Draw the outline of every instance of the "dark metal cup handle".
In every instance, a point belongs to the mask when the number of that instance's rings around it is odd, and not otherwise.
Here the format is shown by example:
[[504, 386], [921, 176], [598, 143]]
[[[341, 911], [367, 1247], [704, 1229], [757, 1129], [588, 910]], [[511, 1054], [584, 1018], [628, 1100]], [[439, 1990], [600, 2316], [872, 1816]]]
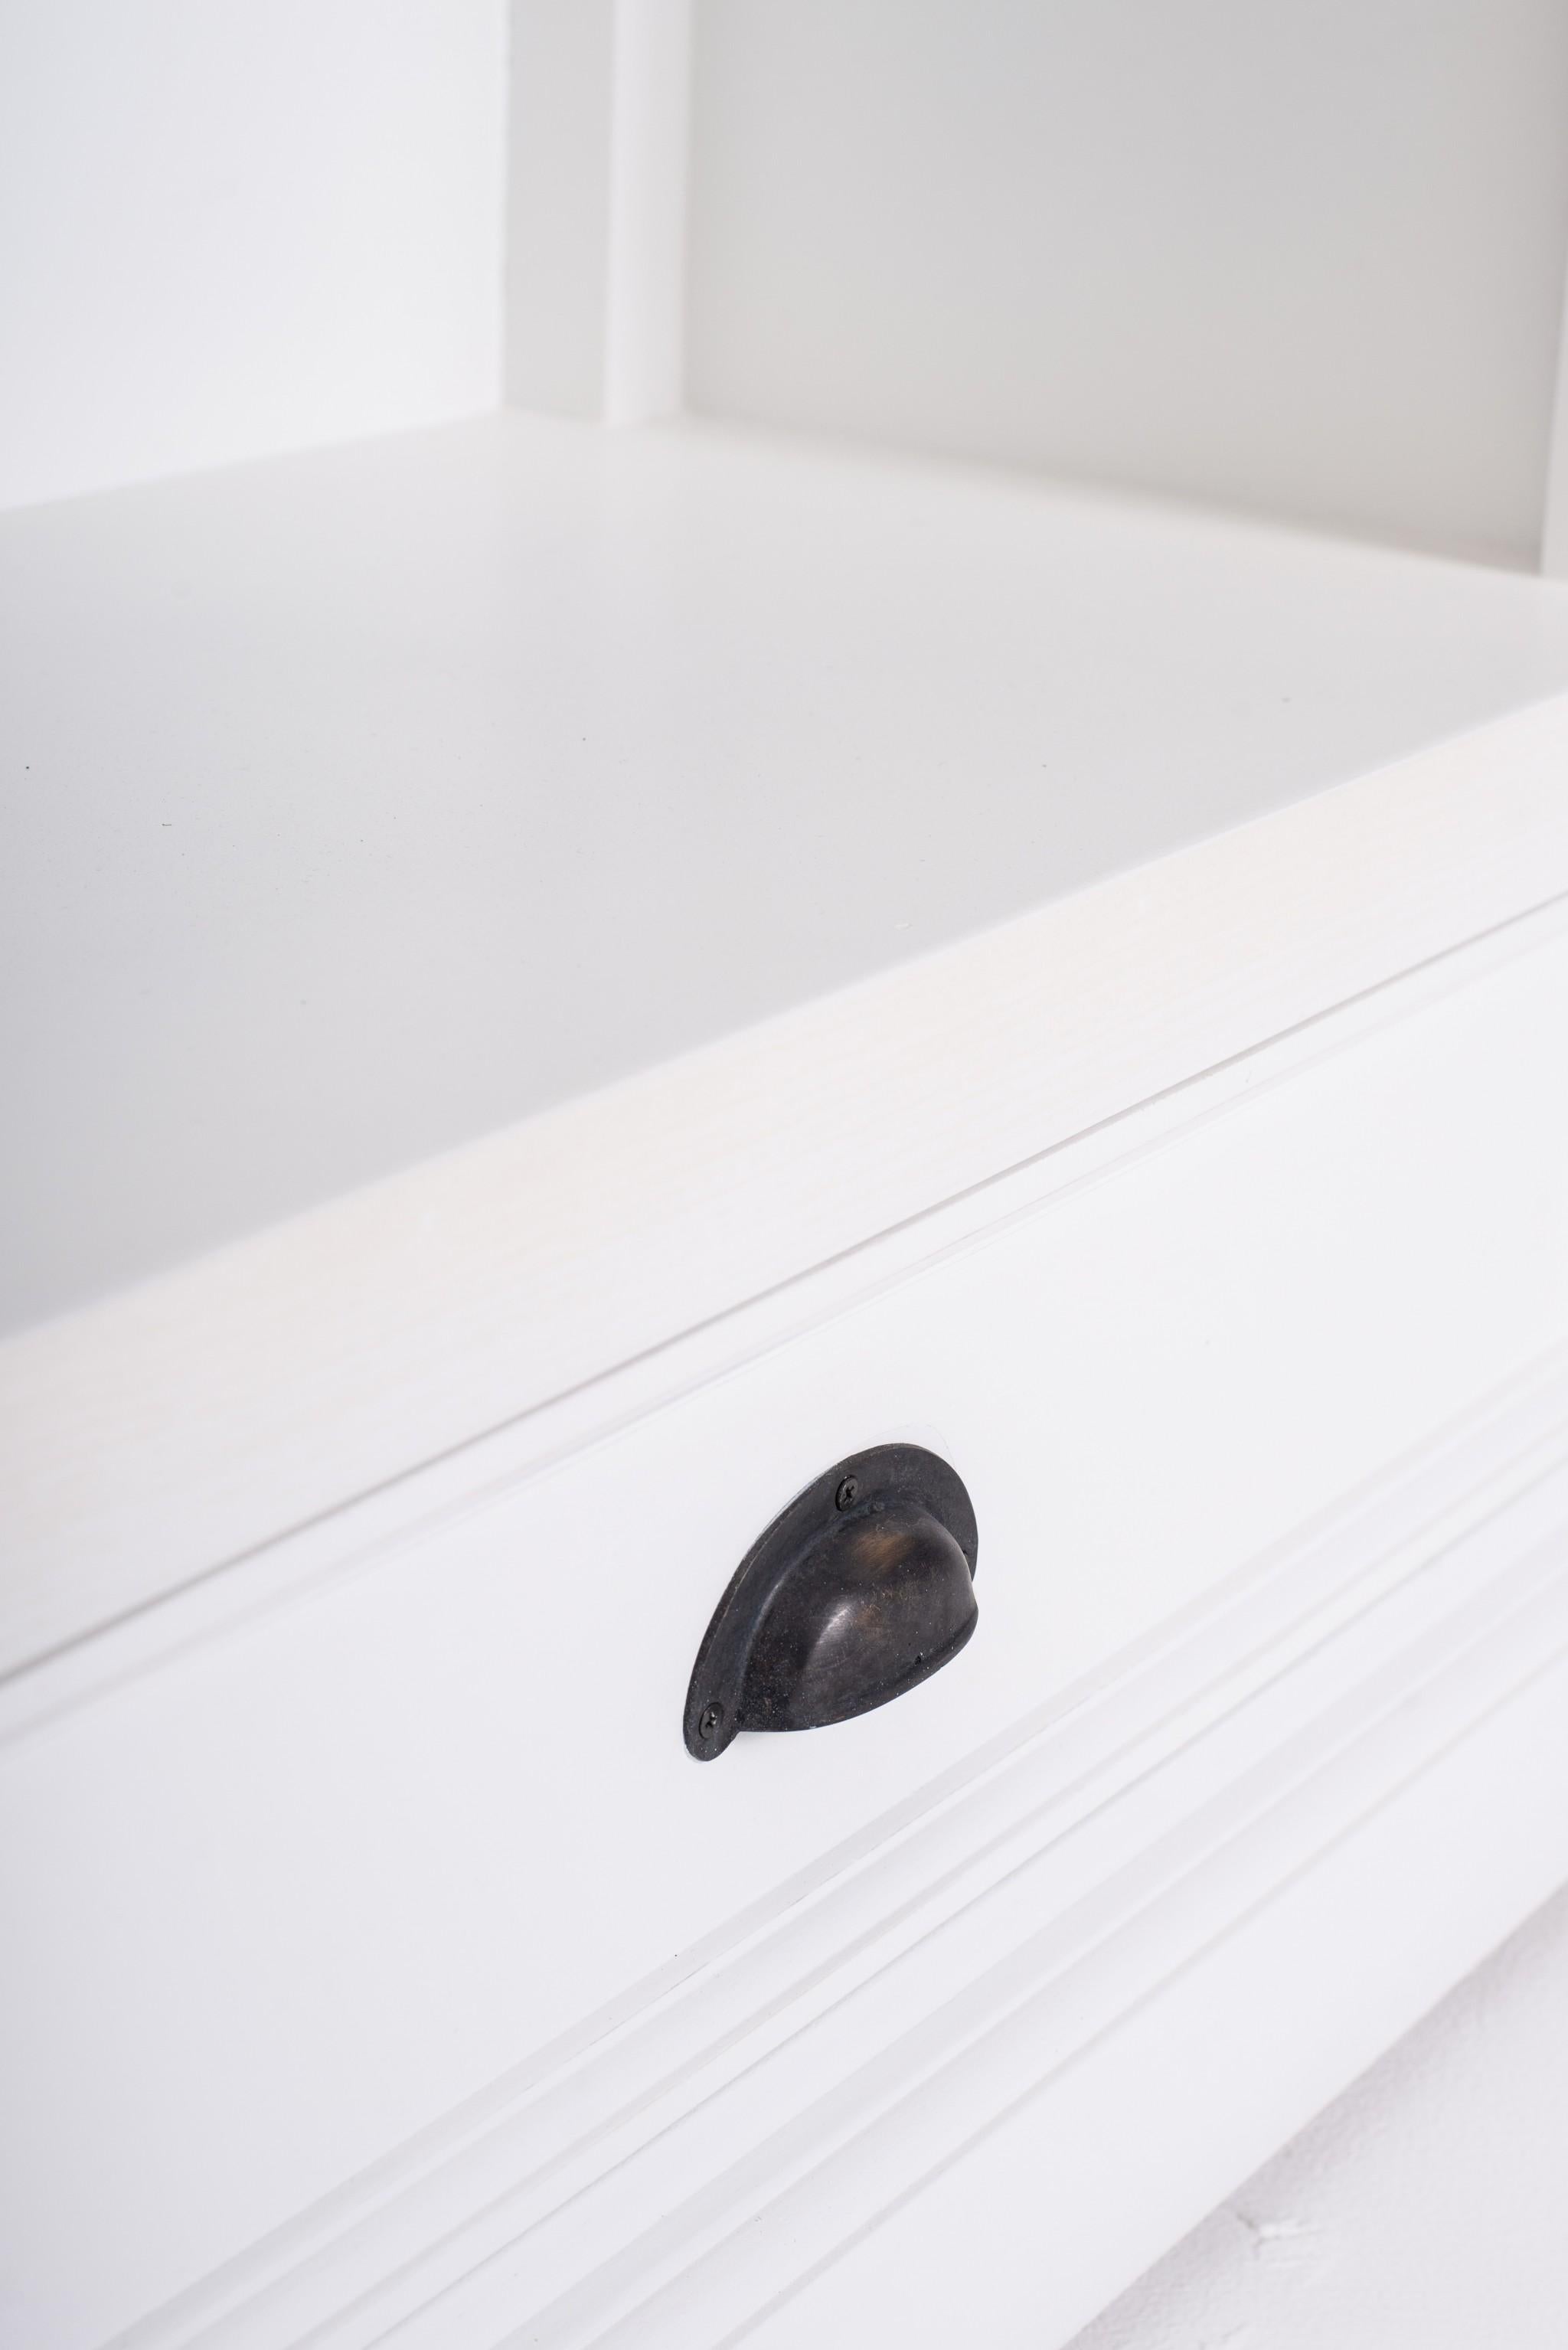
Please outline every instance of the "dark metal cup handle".
[[949, 1463], [916, 1446], [888, 1445], [848, 1458], [817, 1479], [774, 1520], [747, 1555], [720, 1602], [698, 1652], [686, 1701], [683, 1730], [688, 1751], [700, 1761], [715, 1759], [740, 1731], [800, 1731], [843, 1721], [890, 1701], [944, 1666], [964, 1647], [975, 1629], [976, 1523], [967, 1490]]

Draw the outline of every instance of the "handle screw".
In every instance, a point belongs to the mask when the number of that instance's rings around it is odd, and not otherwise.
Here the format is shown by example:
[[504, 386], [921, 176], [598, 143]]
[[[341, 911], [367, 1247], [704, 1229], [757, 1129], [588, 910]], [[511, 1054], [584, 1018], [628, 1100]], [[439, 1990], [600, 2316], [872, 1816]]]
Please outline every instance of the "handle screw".
[[703, 1711], [699, 1722], [699, 1735], [706, 1742], [716, 1736], [723, 1722], [723, 1708], [717, 1704], [711, 1704]]
[[841, 1512], [846, 1511], [852, 1507], [858, 1494], [858, 1481], [853, 1476], [846, 1476], [838, 1484], [835, 1497], [836, 1508]]

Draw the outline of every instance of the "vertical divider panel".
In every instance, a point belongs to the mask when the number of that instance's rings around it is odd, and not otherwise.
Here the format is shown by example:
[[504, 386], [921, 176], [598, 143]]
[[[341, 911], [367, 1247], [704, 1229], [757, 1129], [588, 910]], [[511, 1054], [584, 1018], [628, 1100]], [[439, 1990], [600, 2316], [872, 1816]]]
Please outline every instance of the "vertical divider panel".
[[614, 423], [636, 422], [679, 410], [682, 397], [691, 0], [513, 0], [511, 44], [505, 389], [508, 403]]
[[1540, 568], [1548, 577], [1568, 579], [1568, 289], [1565, 286], [1560, 326], [1559, 354], [1546, 480]]

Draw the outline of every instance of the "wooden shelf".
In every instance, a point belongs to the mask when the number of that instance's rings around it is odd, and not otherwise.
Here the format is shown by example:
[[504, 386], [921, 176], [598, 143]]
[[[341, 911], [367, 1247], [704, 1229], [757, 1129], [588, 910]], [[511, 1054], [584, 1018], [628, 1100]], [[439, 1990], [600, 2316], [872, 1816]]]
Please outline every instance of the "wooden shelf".
[[4, 530], [9, 1001], [22, 1014], [3, 1081], [25, 1147], [5, 1155], [5, 1322], [54, 1314], [364, 1183], [1338, 785], [1568, 687], [1568, 592], [1538, 582], [927, 465], [846, 459], [701, 431], [620, 437], [517, 418], [265, 464], [9, 517]]
[[17, 1138], [0, 1175], [8, 1439], [28, 1466], [16, 1645], [55, 1641], [447, 1449], [1568, 888], [1568, 589], [1535, 579], [916, 461], [852, 455], [694, 426], [623, 433], [509, 416], [14, 514], [0, 525], [7, 803], [4, 1089]]

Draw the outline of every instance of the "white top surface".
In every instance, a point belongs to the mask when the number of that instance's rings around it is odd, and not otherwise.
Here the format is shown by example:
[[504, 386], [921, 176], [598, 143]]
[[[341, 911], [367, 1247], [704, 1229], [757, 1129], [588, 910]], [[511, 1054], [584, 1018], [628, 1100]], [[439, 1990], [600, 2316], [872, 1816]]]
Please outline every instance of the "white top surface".
[[514, 416], [33, 510], [0, 524], [5, 1153], [0, 1176], [1, 1327], [47, 1317], [327, 1199], [1568, 689], [1568, 591], [1539, 581], [911, 462], [856, 458], [690, 428], [631, 435]]
[[0, 526], [5, 914], [0, 1414], [0, 1673], [47, 1659], [187, 1586], [219, 1598], [225, 1564], [295, 1557], [290, 1531], [363, 1517], [348, 1504], [484, 1473], [484, 1432], [514, 1428], [530, 1461], [588, 1440], [625, 1412], [683, 1394], [694, 1333], [727, 1364], [884, 1278], [877, 1240], [939, 1248], [941, 1202], [1001, 1214], [998, 1180], [1216, 1070], [1252, 1084], [1258, 1047], [1320, 1050], [1319, 1014], [1376, 1017], [1401, 973], [1421, 986], [1560, 920], [1568, 894], [1568, 590], [1530, 580], [904, 462], [857, 459], [689, 430], [638, 434], [504, 419], [18, 515]]

